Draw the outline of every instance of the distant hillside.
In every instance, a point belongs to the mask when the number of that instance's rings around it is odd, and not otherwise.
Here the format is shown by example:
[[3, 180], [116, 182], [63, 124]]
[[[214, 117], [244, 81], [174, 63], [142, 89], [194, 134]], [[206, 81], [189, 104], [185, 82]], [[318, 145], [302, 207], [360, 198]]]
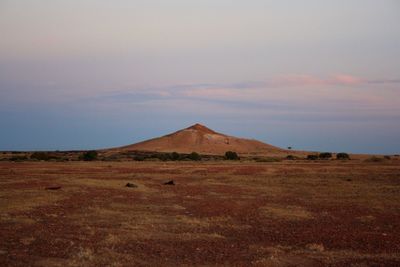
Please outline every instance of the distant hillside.
[[228, 151], [234, 151], [240, 154], [255, 155], [277, 155], [287, 154], [289, 151], [261, 142], [256, 140], [246, 139], [230, 136], [216, 132], [200, 124], [196, 124], [189, 127], [167, 135], [138, 143], [118, 148], [115, 150], [130, 151], [142, 151], [165, 152], [171, 152], [175, 151], [181, 153], [186, 153], [197, 152], [202, 154], [217, 155], [221, 155]]

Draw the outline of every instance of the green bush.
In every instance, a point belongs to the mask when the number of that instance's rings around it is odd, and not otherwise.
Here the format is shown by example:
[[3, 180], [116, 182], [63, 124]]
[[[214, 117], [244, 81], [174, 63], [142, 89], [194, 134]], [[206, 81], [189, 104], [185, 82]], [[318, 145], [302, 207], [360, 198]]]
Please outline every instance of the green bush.
[[345, 153], [341, 152], [343, 153], [339, 153], [336, 155], [336, 159], [341, 160], [350, 160], [350, 158], [349, 154]]
[[92, 161], [97, 159], [98, 155], [97, 151], [93, 150], [85, 152], [82, 156], [82, 159], [85, 161]]
[[319, 156], [320, 159], [328, 159], [332, 158], [332, 153], [328, 152], [322, 152], [324, 153], [320, 153]]
[[307, 155], [307, 160], [318, 160], [318, 155]]
[[230, 160], [238, 160], [240, 159], [236, 152], [231, 151], [227, 151], [225, 154], [225, 159]]
[[192, 152], [192, 153], [188, 155], [188, 159], [195, 161], [197, 161], [201, 160], [201, 155], [196, 152]]

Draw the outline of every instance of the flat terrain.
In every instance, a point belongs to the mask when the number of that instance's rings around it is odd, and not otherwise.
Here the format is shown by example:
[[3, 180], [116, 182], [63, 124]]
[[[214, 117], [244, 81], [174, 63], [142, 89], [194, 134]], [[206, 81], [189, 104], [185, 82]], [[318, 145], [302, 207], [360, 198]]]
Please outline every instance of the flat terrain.
[[[242, 266], [400, 266], [400, 159], [383, 162], [370, 163], [359, 161], [340, 162], [336, 161], [307, 162], [303, 161], [286, 161], [273, 163], [219, 162], [38, 162], [0, 162], [0, 266]], [[176, 185], [163, 185], [168, 180], [174, 180]], [[127, 182], [134, 183], [138, 187], [125, 187]], [[57, 190], [44, 190], [55, 186], [62, 186]]]

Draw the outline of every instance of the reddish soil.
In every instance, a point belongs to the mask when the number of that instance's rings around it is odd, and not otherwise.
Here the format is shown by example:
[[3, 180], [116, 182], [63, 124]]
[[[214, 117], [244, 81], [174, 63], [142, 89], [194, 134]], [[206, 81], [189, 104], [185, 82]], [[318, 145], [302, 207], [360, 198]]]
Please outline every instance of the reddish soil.
[[[94, 162], [81, 162], [51, 163], [46, 162], [0, 163], [0, 266], [244, 266], [400, 266], [400, 162], [393, 160], [385, 163], [376, 163], [327, 161], [322, 163], [303, 162], [259, 163], [220, 163]], [[61, 186], [60, 190], [45, 190], [46, 186]], [[176, 186], [167, 186], [162, 183], [173, 179]], [[125, 188], [127, 182], [134, 183], [138, 188]]]

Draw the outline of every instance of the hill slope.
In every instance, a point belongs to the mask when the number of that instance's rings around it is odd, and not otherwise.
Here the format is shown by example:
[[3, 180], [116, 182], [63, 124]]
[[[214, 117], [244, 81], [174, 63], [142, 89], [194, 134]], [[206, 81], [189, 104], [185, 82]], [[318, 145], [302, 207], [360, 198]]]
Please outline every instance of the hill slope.
[[138, 143], [118, 148], [119, 150], [132, 151], [174, 152], [173, 151], [181, 153], [190, 153], [194, 151], [202, 154], [221, 155], [228, 151], [234, 151], [240, 154], [267, 155], [279, 155], [287, 152], [287, 151], [277, 147], [255, 140], [239, 138], [218, 133], [200, 124], [196, 124], [189, 127], [167, 135]]

